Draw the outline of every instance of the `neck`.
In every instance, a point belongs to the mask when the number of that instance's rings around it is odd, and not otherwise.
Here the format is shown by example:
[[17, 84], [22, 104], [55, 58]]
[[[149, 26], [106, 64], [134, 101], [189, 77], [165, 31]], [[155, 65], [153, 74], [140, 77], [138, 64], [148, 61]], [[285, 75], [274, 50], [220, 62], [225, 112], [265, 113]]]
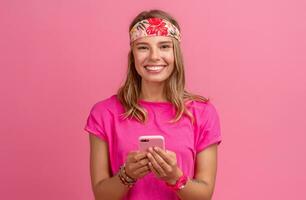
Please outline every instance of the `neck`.
[[141, 99], [149, 101], [167, 101], [166, 97], [164, 93], [164, 83], [151, 83], [153, 82], [148, 83], [142, 82], [140, 98]]

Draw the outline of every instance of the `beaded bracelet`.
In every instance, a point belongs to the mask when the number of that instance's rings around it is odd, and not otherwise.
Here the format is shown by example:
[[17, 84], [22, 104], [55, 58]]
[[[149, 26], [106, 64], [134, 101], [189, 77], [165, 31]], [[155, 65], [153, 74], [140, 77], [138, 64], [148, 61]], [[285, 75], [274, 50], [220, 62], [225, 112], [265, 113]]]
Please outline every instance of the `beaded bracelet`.
[[118, 175], [122, 183], [130, 188], [131, 187], [135, 184], [137, 180], [134, 179], [130, 177], [126, 174], [125, 165], [125, 164], [121, 166]]

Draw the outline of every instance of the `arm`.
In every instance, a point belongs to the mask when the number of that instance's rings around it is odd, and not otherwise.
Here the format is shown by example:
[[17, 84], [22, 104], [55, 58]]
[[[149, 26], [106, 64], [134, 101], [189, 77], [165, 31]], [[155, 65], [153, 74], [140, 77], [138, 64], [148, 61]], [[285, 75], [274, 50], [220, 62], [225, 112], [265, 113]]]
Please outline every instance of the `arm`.
[[[208, 147], [204, 150], [198, 153], [196, 158], [195, 179], [189, 180], [183, 189], [176, 192], [177, 195], [183, 200], [209, 200], [212, 198], [215, 182], [216, 173], [217, 169], [217, 143]], [[148, 157], [150, 161], [149, 165], [152, 172], [159, 178], [170, 184], [175, 184], [176, 180], [183, 174], [177, 165], [175, 153], [170, 151], [164, 151], [158, 148], [156, 150], [150, 149], [149, 152]]]
[[122, 184], [117, 174], [111, 178], [109, 159], [108, 152], [108, 146], [106, 142], [101, 140], [95, 136], [89, 133], [90, 145], [90, 169], [92, 189], [96, 200], [104, 200], [108, 199], [117, 200], [121, 199], [128, 192], [128, 188]]
[[217, 145], [215, 144], [210, 146], [204, 150], [197, 154], [196, 160], [196, 164], [195, 179], [189, 180], [184, 188], [178, 191], [177, 194], [182, 200], [186, 200], [190, 199], [195, 200], [199, 199], [204, 200], [210, 200], [212, 197], [214, 189], [217, 169]]
[[[96, 200], [105, 200], [109, 199], [116, 200], [122, 199], [128, 191], [128, 187], [122, 183], [118, 175], [111, 177], [108, 150], [108, 146], [106, 142], [101, 140], [95, 136], [90, 133], [90, 168], [92, 188]], [[146, 157], [146, 153], [142, 152], [134, 151], [128, 152], [127, 158], [125, 163], [126, 175], [127, 175], [135, 180], [139, 179], [143, 177], [149, 173], [148, 163], [148, 159]]]

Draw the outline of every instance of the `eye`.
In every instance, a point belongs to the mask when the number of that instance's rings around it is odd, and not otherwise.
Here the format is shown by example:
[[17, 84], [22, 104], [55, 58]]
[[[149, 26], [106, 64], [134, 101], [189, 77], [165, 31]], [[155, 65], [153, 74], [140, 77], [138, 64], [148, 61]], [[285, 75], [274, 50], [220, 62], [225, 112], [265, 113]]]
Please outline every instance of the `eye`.
[[169, 45], [162, 45], [161, 48], [164, 49], [171, 48], [171, 46]]
[[140, 46], [136, 48], [140, 50], [147, 49], [147, 47], [145, 46]]

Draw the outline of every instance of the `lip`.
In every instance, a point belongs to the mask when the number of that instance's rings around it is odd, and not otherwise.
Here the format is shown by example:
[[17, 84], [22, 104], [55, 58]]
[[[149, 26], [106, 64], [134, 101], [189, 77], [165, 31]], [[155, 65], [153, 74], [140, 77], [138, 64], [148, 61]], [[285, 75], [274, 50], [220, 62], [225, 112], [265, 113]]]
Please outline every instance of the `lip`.
[[150, 66], [148, 67], [152, 66], [156, 66], [165, 67], [167, 65], [160, 65], [154, 64], [156, 65], [153, 64], [151, 65], [147, 65], [143, 66], [146, 67]]
[[[144, 67], [148, 73], [157, 74], [163, 71], [166, 66], [167, 65], [148, 65], [144, 66]], [[150, 70], [146, 68], [151, 66], [163, 67], [161, 69], [157, 70]]]

